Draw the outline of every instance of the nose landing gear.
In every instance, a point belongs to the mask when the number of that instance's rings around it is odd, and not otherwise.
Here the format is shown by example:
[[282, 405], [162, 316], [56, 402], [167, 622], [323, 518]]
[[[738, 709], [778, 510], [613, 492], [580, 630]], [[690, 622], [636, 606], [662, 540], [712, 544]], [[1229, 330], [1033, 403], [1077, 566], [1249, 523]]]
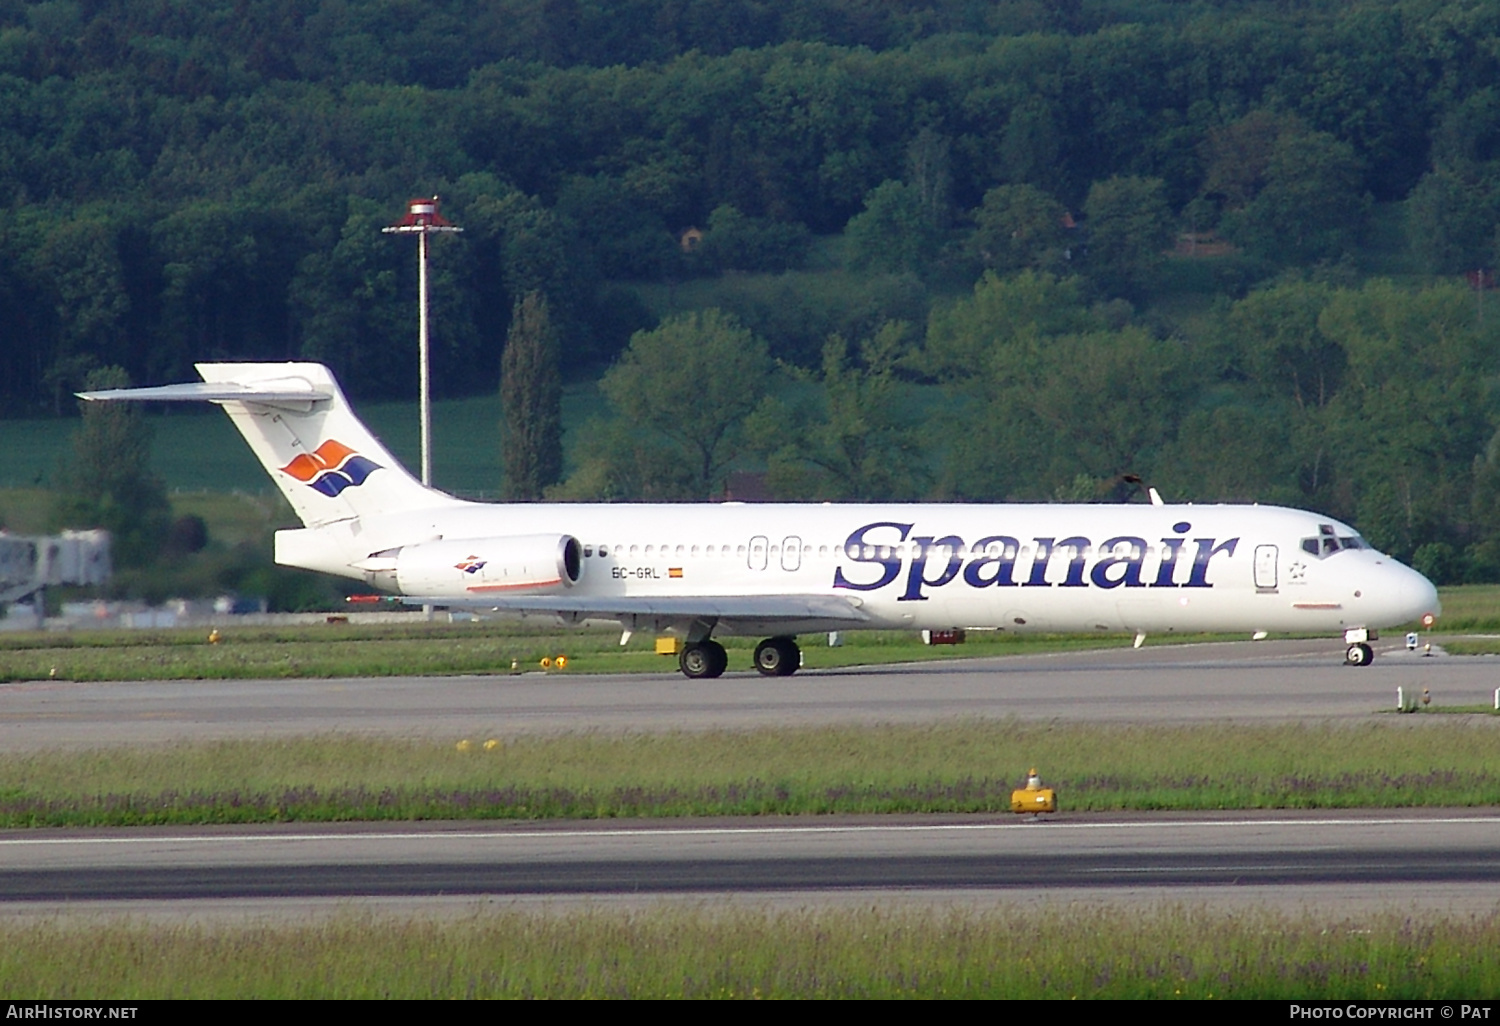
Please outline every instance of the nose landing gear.
[[1368, 642], [1377, 638], [1378, 634], [1374, 629], [1355, 627], [1346, 629], [1344, 633], [1344, 641], [1346, 645], [1346, 664], [1352, 666], [1368, 666], [1374, 660], [1374, 652]]

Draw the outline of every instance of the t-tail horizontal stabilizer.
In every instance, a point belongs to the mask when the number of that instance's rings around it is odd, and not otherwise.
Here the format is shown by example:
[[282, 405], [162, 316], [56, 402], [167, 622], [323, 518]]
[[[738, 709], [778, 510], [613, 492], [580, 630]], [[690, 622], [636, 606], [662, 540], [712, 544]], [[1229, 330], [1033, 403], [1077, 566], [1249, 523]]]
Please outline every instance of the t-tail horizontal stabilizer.
[[91, 401], [107, 401], [124, 400], [165, 402], [230, 401], [247, 402], [305, 410], [314, 402], [332, 399], [334, 394], [332, 390], [317, 387], [304, 379], [291, 379], [250, 385], [233, 382], [199, 382], [160, 386], [104, 390], [77, 393], [79, 398]]
[[306, 527], [315, 527], [372, 516], [461, 505], [461, 501], [423, 485], [410, 475], [355, 415], [327, 367], [311, 363], [198, 363], [202, 382], [78, 393], [82, 399], [98, 401], [212, 402], [221, 405]]

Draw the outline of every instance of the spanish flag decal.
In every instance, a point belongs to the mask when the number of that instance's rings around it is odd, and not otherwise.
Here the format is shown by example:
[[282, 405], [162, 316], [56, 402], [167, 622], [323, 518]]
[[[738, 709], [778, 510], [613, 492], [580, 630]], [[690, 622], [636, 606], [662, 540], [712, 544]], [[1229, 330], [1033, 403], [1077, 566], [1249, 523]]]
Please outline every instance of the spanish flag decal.
[[679, 567], [675, 567], [673, 568], [669, 568], [668, 573], [669, 578], [674, 579], [680, 579], [683, 575], [683, 570]]

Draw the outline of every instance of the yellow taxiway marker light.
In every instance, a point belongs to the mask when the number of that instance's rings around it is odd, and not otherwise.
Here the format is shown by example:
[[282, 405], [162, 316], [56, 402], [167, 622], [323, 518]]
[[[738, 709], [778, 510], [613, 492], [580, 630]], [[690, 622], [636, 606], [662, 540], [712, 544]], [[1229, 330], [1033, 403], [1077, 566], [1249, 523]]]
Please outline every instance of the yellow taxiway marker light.
[[1025, 787], [1012, 791], [1011, 806], [1013, 812], [1027, 814], [1051, 813], [1057, 810], [1055, 793], [1053, 789], [1043, 787], [1036, 768], [1031, 768]]

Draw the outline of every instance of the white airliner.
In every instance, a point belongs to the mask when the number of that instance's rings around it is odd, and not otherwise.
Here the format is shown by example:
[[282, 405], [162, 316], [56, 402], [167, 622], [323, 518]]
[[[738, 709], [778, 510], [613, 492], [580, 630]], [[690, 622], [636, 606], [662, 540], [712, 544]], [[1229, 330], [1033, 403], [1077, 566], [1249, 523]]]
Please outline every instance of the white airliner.
[[797, 634], [862, 629], [965, 629], [1022, 632], [1135, 632], [1138, 644], [1149, 632], [1341, 633], [1351, 665], [1368, 665], [1378, 629], [1433, 618], [1441, 609], [1428, 579], [1373, 549], [1351, 527], [1317, 514], [1272, 506], [1159, 504], [1108, 505], [790, 504], [492, 504], [462, 500], [418, 483], [356, 417], [327, 367], [315, 363], [198, 364], [203, 382], [80, 394], [90, 400], [210, 401], [222, 405], [305, 526], [275, 533], [276, 562], [349, 577], [422, 603], [618, 622], [625, 631], [673, 631], [684, 637], [679, 667], [688, 678], [717, 678], [727, 667], [726, 653], [713, 634], [762, 636], [753, 664], [763, 675], [789, 675], [801, 665]]

